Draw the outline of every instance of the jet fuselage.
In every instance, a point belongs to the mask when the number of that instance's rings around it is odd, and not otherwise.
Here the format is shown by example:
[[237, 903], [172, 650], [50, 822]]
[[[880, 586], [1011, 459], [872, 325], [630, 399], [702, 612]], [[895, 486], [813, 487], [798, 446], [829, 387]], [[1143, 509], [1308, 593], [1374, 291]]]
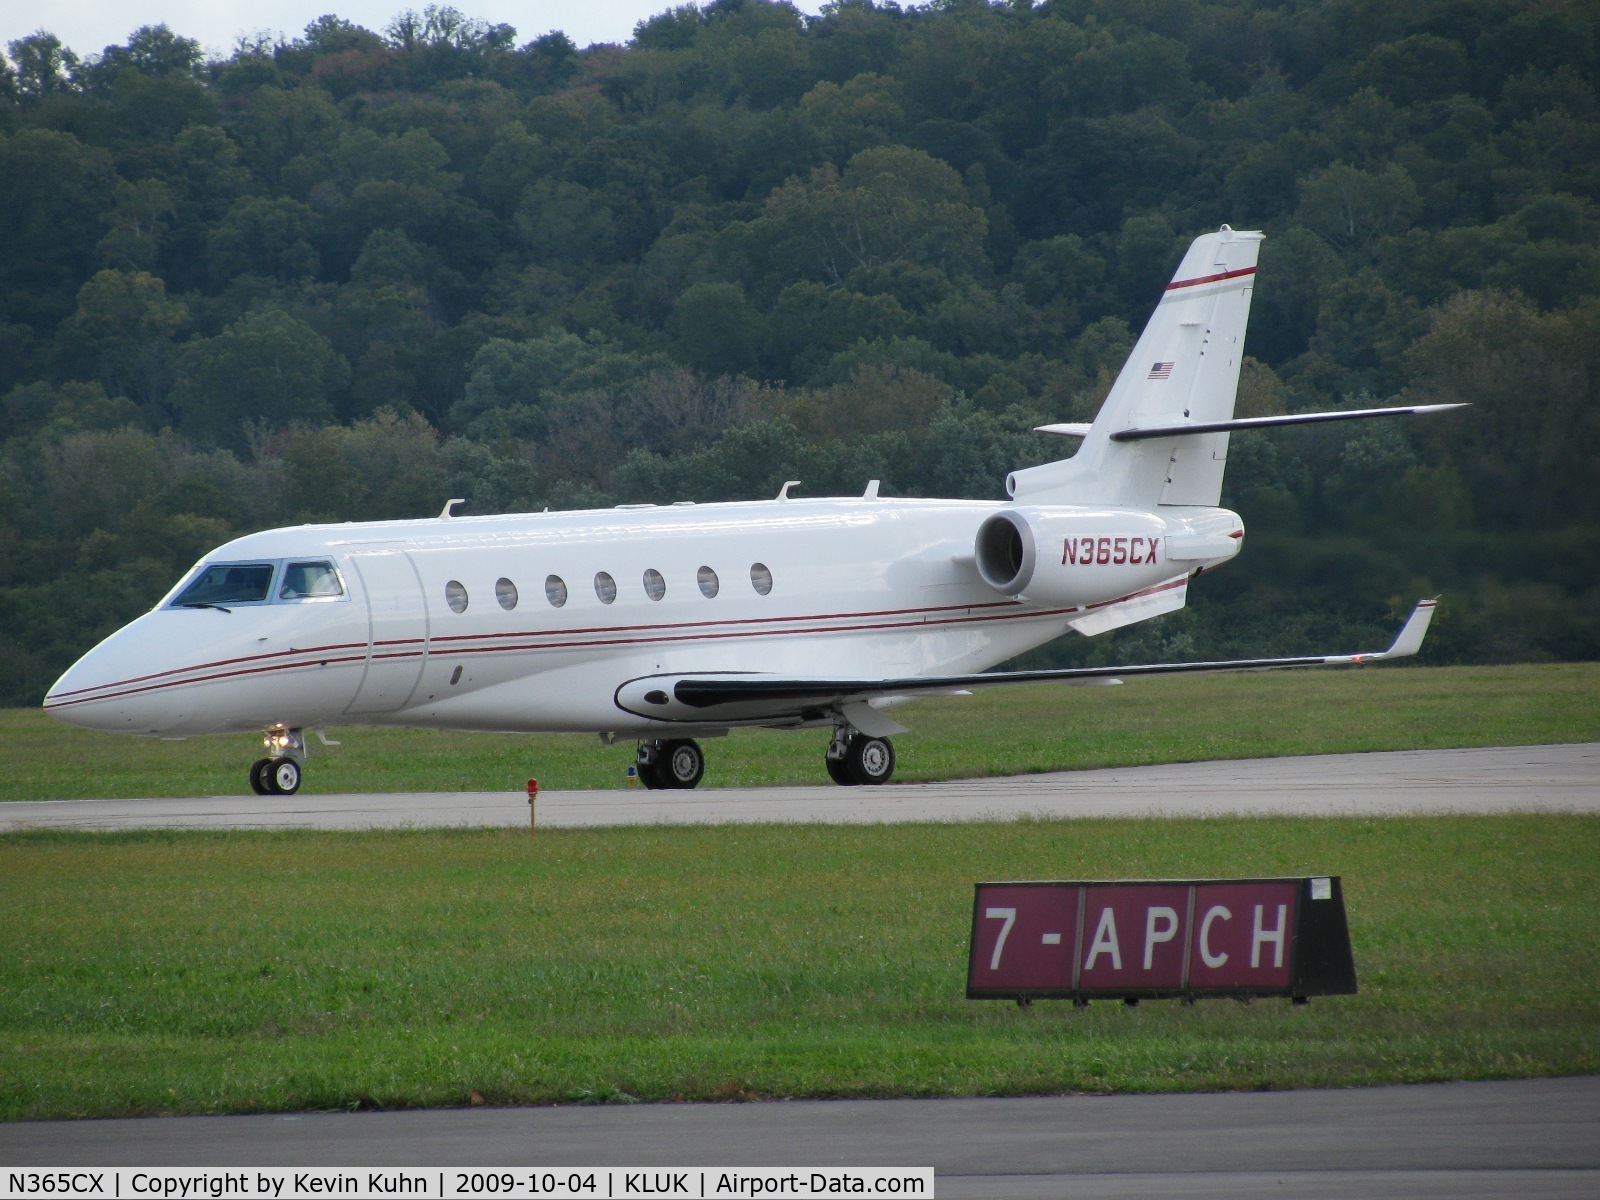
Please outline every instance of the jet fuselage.
[[[155, 608], [90, 651], [52, 687], [44, 706], [63, 721], [99, 729], [168, 737], [275, 727], [375, 724], [482, 730], [651, 733], [683, 723], [658, 721], [618, 707], [616, 691], [633, 678], [683, 672], [891, 678], [980, 671], [1067, 632], [1068, 622], [1130, 598], [1178, 591], [1201, 563], [1170, 557], [1199, 524], [1240, 526], [1226, 510], [1057, 509], [1036, 553], [1054, 573], [1043, 596], [1003, 594], [983, 578], [974, 562], [975, 537], [984, 521], [1014, 504], [873, 497], [688, 505], [284, 528], [245, 536], [215, 550]], [[202, 571], [230, 566], [273, 571], [261, 600], [179, 607]], [[292, 565], [331, 563], [338, 595], [283, 595]]]

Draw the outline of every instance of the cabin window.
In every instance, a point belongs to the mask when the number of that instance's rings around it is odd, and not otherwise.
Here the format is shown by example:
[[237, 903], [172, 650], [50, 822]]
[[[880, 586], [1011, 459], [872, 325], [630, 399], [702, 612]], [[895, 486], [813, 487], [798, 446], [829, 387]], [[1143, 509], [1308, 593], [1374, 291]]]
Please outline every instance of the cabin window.
[[503, 577], [497, 580], [495, 587], [495, 593], [497, 601], [502, 608], [508, 611], [515, 609], [519, 599], [519, 594], [515, 584], [508, 578]]
[[714, 569], [707, 565], [702, 565], [697, 572], [697, 583], [703, 595], [708, 599], [715, 598], [719, 590], [719, 579]]
[[172, 603], [172, 607], [198, 607], [262, 602], [268, 599], [274, 570], [273, 563], [260, 564], [218, 564], [207, 566], [202, 572]]
[[594, 588], [597, 596], [602, 603], [609, 605], [615, 601], [617, 594], [617, 586], [614, 578], [608, 572], [600, 571], [594, 576]]
[[468, 606], [468, 594], [466, 588], [459, 581], [451, 580], [445, 584], [444, 593], [447, 604], [452, 611], [459, 614], [465, 612]]
[[650, 599], [654, 601], [660, 601], [665, 596], [666, 586], [664, 578], [660, 572], [652, 568], [645, 571], [643, 577], [643, 586]]
[[770, 594], [773, 587], [773, 576], [769, 568], [764, 564], [758, 562], [752, 565], [750, 572], [751, 583], [757, 593], [764, 596]]
[[568, 598], [568, 591], [567, 586], [562, 578], [556, 575], [549, 575], [545, 582], [545, 592], [547, 599], [552, 606], [558, 608], [564, 606]]
[[292, 600], [330, 600], [340, 598], [345, 594], [339, 576], [332, 563], [324, 562], [291, 562], [286, 567], [278, 593], [279, 599]]

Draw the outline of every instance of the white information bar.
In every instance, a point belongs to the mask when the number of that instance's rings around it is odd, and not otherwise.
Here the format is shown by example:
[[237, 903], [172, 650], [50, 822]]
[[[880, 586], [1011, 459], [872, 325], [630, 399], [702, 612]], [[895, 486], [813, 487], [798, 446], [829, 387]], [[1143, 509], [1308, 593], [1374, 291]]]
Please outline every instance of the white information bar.
[[934, 1168], [606, 1168], [584, 1167], [452, 1168], [378, 1168], [173, 1168], [5, 1169], [0, 1175], [0, 1200], [36, 1200], [40, 1197], [92, 1197], [101, 1200], [309, 1200], [423, 1197], [432, 1200], [610, 1200], [631, 1197], [675, 1197], [695, 1200], [726, 1198], [877, 1196], [928, 1198], [935, 1196]]

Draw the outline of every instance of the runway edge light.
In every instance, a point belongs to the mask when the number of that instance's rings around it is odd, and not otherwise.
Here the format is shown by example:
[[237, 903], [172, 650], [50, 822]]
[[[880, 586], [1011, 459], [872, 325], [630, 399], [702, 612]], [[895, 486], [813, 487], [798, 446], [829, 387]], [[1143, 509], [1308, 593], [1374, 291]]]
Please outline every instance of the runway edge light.
[[1313, 996], [1356, 994], [1357, 984], [1339, 875], [1289, 878], [1187, 880], [982, 882], [975, 885], [967, 990], [968, 999], [1013, 999], [1024, 1005], [1035, 999], [1072, 999], [1079, 1007], [1094, 999], [1171, 999], [1289, 997], [1299, 1005]]

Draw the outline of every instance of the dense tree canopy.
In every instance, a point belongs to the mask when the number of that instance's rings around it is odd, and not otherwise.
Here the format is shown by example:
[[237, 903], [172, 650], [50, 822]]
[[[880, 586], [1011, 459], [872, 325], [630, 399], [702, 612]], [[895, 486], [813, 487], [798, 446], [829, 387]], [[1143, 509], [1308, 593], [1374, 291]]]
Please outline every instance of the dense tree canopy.
[[1192, 588], [1190, 610], [1109, 638], [1061, 642], [1056, 658], [1345, 649], [1382, 640], [1394, 615], [1419, 594], [1446, 592], [1434, 662], [1600, 655], [1600, 25], [1600, 7], [1577, 0], [1182, 0], [1146, 5], [1101, 0], [940, 0], [924, 5], [838, 0], [814, 18], [771, 0], [679, 4], [640, 24], [630, 44], [577, 47], [557, 32], [530, 41], [446, 6], [402, 12], [381, 32], [324, 15], [292, 41], [247, 40], [221, 60], [162, 25], [92, 53], [39, 32], [0, 59], [0, 533], [0, 703], [32, 702], [87, 644], [155, 600], [189, 562], [229, 535], [282, 522], [426, 515], [457, 495], [475, 511], [765, 495], [795, 477], [814, 495], [883, 479], [886, 494], [998, 496], [1006, 471], [1062, 452], [1032, 425], [1091, 417], [1188, 239], [1222, 223], [1266, 230], [1240, 412], [1469, 399], [1472, 410], [1425, 423], [1344, 425], [1234, 438], [1225, 497], [1252, 529], [1244, 558]]

